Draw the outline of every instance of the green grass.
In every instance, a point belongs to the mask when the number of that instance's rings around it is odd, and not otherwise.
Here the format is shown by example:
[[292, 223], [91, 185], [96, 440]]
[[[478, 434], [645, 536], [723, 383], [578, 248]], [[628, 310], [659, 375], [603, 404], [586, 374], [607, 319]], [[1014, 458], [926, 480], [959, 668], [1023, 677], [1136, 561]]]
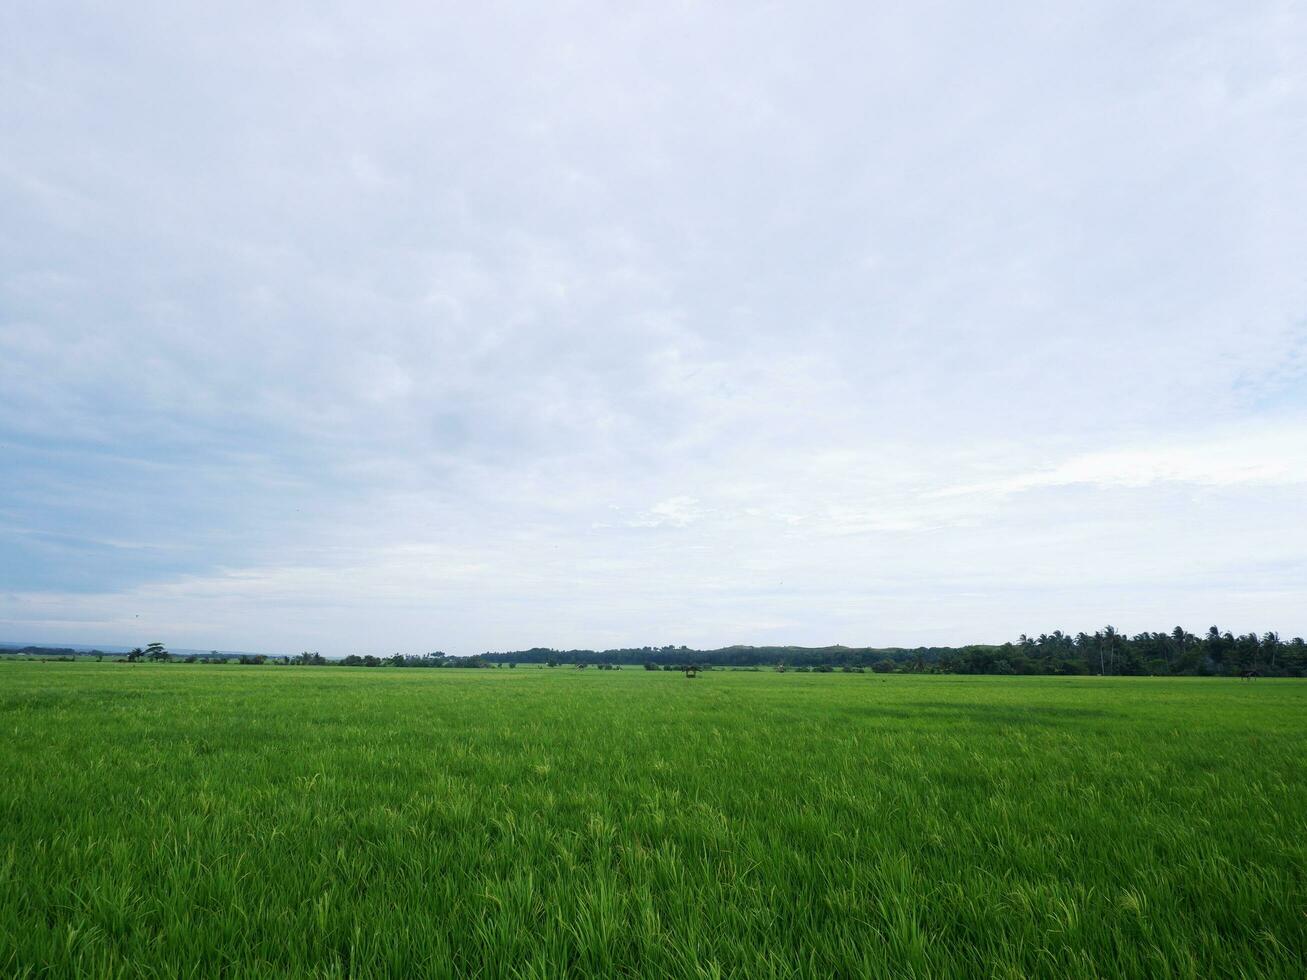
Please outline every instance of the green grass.
[[0, 976], [35, 976], [813, 976], [1307, 976], [1307, 682], [1260, 680], [935, 677], [712, 672], [692, 682], [677, 674], [532, 669], [470, 671], [0, 663]]

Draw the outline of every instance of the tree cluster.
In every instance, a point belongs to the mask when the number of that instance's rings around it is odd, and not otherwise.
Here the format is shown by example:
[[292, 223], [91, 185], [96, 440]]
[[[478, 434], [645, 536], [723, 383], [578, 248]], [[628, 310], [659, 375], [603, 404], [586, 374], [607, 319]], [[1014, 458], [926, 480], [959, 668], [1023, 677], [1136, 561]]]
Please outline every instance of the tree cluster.
[[[519, 663], [553, 668], [565, 665], [608, 670], [634, 665], [649, 671], [679, 671], [724, 668], [808, 672], [917, 672], [966, 674], [1159, 675], [1186, 676], [1307, 676], [1307, 644], [1300, 636], [1285, 641], [1276, 632], [1235, 634], [1213, 626], [1198, 636], [1178, 626], [1169, 632], [1144, 632], [1128, 636], [1110, 625], [1093, 633], [1068, 634], [1059, 630], [1034, 636], [1023, 634], [1014, 642], [946, 647], [883, 648], [834, 646], [817, 648], [733, 646], [708, 651], [674, 646], [626, 648], [600, 651], [537, 649], [456, 657], [438, 651], [419, 655], [354, 654], [335, 660], [309, 650], [294, 656], [269, 656], [261, 654], [222, 655], [217, 651], [185, 656], [184, 662], [234, 663], [251, 665], [432, 668], [516, 668]], [[155, 642], [126, 654], [125, 661], [177, 662], [162, 643]], [[13, 650], [12, 655], [68, 659], [102, 652], [79, 653], [67, 648], [29, 647]]]
[[796, 671], [857, 670], [975, 674], [1079, 674], [1209, 676], [1234, 675], [1252, 671], [1265, 676], [1307, 676], [1307, 645], [1300, 636], [1286, 641], [1274, 632], [1236, 635], [1213, 626], [1202, 636], [1177, 627], [1169, 632], [1144, 632], [1128, 636], [1110, 625], [1093, 633], [1070, 634], [1057, 630], [1001, 644], [976, 644], [954, 647], [883, 648], [834, 646], [817, 648], [733, 646], [709, 651], [672, 646], [628, 648], [598, 651], [537, 648], [521, 651], [484, 653], [481, 659], [488, 662], [542, 663], [548, 666], [564, 664], [642, 664], [646, 670], [680, 670], [692, 663], [702, 668], [768, 666]]

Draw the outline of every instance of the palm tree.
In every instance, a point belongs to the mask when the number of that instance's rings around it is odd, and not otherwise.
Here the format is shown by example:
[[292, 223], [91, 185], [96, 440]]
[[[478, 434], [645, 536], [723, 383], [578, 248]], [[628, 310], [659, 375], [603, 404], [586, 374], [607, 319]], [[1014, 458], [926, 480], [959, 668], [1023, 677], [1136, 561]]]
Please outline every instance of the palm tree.
[[[1188, 636], [1182, 627], [1177, 625], [1172, 632], [1171, 638], [1179, 655], [1178, 659], [1183, 662]], [[1173, 664], [1168, 647], [1168, 668]]]
[[[1108, 664], [1114, 671], [1115, 661], [1115, 649], [1118, 633], [1114, 626], [1107, 625], [1101, 632], [1096, 634], [1099, 640], [1100, 666], [1100, 674], [1106, 674]], [[1107, 648], [1107, 659], [1106, 664], [1104, 657], [1104, 644]]]
[[1275, 664], [1276, 654], [1281, 642], [1278, 633], [1271, 631], [1267, 631], [1262, 638], [1262, 644], [1263, 650], [1269, 650], [1270, 654], [1270, 666], [1273, 671]]

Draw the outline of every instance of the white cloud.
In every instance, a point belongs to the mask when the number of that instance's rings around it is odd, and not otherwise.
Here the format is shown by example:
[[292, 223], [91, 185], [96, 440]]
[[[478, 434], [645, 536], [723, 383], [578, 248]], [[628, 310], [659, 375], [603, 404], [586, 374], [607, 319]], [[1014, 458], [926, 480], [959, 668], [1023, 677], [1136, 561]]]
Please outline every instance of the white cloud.
[[633, 527], [662, 527], [666, 526], [682, 528], [697, 522], [705, 516], [704, 510], [700, 507], [697, 498], [683, 495], [668, 498], [657, 503], [628, 523]]
[[1103, 487], [1145, 488], [1157, 483], [1191, 484], [1203, 487], [1229, 487], [1245, 484], [1307, 484], [1307, 418], [1294, 424], [1258, 425], [1189, 437], [1186, 444], [1166, 444], [1079, 454], [1051, 468], [1022, 473], [979, 483], [945, 488], [932, 494], [938, 498], [968, 495], [1001, 495], [1049, 487], [1084, 485]]

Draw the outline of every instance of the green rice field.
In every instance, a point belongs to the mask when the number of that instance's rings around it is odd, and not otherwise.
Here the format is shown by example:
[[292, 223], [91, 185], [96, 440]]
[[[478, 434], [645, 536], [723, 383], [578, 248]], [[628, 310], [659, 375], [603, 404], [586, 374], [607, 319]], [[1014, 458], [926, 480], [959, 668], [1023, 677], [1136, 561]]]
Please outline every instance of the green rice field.
[[555, 669], [431, 670], [0, 662], [0, 977], [160, 977], [1219, 977], [1307, 977], [1307, 681], [1203, 679], [982, 677], [713, 671], [693, 680], [668, 672]]

